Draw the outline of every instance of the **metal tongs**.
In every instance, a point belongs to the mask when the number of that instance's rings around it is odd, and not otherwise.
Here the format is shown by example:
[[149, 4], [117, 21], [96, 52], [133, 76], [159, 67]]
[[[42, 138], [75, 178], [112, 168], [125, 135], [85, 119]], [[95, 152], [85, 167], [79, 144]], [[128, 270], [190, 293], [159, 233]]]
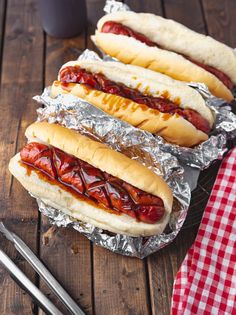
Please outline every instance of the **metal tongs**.
[[[31, 250], [17, 235], [11, 232], [6, 228], [2, 222], [0, 222], [0, 232], [4, 234], [7, 239], [12, 242], [17, 250], [29, 263], [33, 268], [45, 281], [52, 290], [72, 314], [81, 315], [86, 315], [75, 302], [68, 294], [59, 283], [52, 275], [43, 264]], [[59, 309], [31, 282], [26, 276], [14, 263], [0, 248], [0, 263], [8, 270], [11, 275], [31, 296], [46, 313], [52, 315], [63, 315]]]

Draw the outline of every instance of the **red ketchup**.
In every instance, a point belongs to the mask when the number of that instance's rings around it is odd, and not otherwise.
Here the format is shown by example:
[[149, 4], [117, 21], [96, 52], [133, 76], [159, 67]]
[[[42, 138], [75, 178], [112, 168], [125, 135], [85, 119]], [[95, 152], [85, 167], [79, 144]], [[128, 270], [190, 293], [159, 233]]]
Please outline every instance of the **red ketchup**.
[[120, 83], [119, 84], [108, 79], [103, 75], [99, 73], [91, 73], [83, 69], [78, 66], [69, 66], [62, 69], [60, 73], [60, 81], [65, 84], [70, 82], [84, 84], [91, 88], [108, 93], [117, 95], [131, 100], [135, 102], [140, 104], [144, 104], [149, 107], [159, 111], [163, 113], [176, 114], [184, 118], [194, 125], [197, 129], [202, 131], [208, 134], [210, 131], [210, 127], [208, 121], [195, 111], [191, 109], [183, 109], [173, 102], [167, 99], [159, 97], [154, 97], [150, 95], [145, 95], [137, 90], [127, 87], [124, 84]]
[[153, 224], [160, 220], [163, 216], [165, 211], [163, 201], [159, 198], [143, 191], [131, 185], [124, 181], [98, 169], [87, 163], [56, 148], [39, 143], [31, 142], [24, 147], [20, 153], [22, 163], [27, 165], [43, 173], [50, 180], [58, 182], [71, 190], [78, 198], [82, 197], [106, 208], [116, 214], [124, 213], [140, 221]]
[[[102, 27], [101, 32], [106, 33], [112, 33], [118, 35], [122, 35], [135, 38], [137, 40], [151, 47], [157, 47], [162, 48], [157, 44], [151, 41], [144, 35], [138, 32], [134, 31], [130, 28], [118, 22], [112, 21], [108, 21], [104, 23]], [[210, 66], [204, 64], [194, 60], [184, 55], [181, 55], [192, 62], [197, 65], [203, 68], [217, 77], [228, 89], [232, 90], [233, 88], [233, 84], [231, 80], [226, 74], [219, 70], [214, 67]], [[179, 54], [181, 53], [176, 52]]]

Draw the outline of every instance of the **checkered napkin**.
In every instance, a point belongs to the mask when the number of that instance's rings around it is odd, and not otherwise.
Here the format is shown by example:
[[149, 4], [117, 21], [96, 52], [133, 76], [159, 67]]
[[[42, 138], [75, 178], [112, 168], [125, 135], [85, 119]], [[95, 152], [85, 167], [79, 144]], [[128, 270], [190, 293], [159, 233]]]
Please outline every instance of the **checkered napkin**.
[[181, 267], [177, 274], [173, 288], [172, 305], [172, 315], [185, 315], [189, 314], [206, 315], [236, 314], [236, 148], [234, 148], [223, 161], [216, 179], [211, 195], [204, 213], [197, 237], [193, 245], [189, 250]]

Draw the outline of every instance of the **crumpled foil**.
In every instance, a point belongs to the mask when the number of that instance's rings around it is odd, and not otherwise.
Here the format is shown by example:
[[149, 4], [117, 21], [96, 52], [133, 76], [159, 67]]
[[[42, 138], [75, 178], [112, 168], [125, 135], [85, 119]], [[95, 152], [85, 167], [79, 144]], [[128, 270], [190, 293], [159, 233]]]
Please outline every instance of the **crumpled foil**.
[[69, 216], [53, 208], [48, 206], [38, 199], [39, 210], [45, 215], [49, 217], [52, 223], [61, 226], [71, 226], [83, 234], [94, 243], [121, 254], [143, 258], [165, 246], [171, 242], [176, 236], [184, 223], [190, 201], [191, 192], [189, 186], [184, 180], [183, 173], [183, 169], [179, 164], [177, 158], [167, 152], [163, 152], [161, 147], [159, 146], [157, 138], [153, 137], [151, 134], [135, 128], [127, 123], [108, 115], [85, 101], [79, 98], [69, 94], [59, 95], [54, 99], [50, 97], [50, 88], [46, 88], [44, 92], [41, 96], [36, 96], [33, 98], [44, 106], [37, 110], [39, 121], [47, 121], [50, 123], [58, 123], [68, 128], [74, 129], [87, 136], [101, 142], [105, 143], [110, 147], [123, 153], [133, 159], [137, 160], [158, 174], [162, 175], [172, 190], [174, 195], [174, 203], [173, 208], [169, 222], [164, 232], [160, 236], [142, 237], [133, 237], [107, 232], [95, 227], [89, 223], [85, 223], [75, 220]]
[[236, 115], [232, 113], [230, 105], [223, 100], [215, 97], [211, 94], [205, 84], [197, 83], [189, 83], [188, 85], [194, 88], [202, 95], [205, 100], [207, 105], [215, 115], [215, 124], [209, 136], [209, 139], [196, 146], [193, 148], [188, 148], [168, 143], [165, 143], [164, 150], [176, 156], [181, 162], [193, 167], [199, 168], [201, 170], [208, 168], [213, 161], [222, 158], [224, 154], [227, 150], [226, 146], [227, 140], [234, 138], [236, 135]]
[[115, 1], [116, 0], [107, 0], [103, 10], [105, 11], [103, 12], [109, 13], [121, 11], [130, 11], [130, 10], [129, 6], [124, 3]]

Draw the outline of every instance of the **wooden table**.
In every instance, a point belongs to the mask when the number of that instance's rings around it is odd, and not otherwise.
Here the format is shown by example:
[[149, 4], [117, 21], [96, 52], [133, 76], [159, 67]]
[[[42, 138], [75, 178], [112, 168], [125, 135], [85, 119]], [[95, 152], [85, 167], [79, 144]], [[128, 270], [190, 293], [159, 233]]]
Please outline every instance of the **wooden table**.
[[[61, 65], [68, 60], [75, 59], [85, 47], [94, 48], [88, 36], [93, 33], [97, 19], [102, 15], [103, 1], [98, 0], [88, 1], [89, 26], [85, 33], [73, 39], [61, 40], [46, 36], [41, 29], [35, 0], [0, 0], [0, 50], [1, 85], [0, 172], [1, 189], [0, 196], [0, 215], [8, 227], [14, 231], [32, 248], [71, 295], [83, 308], [87, 314], [106, 315], [169, 314], [173, 280], [177, 271], [197, 233], [198, 225], [192, 226], [193, 223], [198, 223], [212, 187], [219, 162], [201, 174], [198, 187], [194, 193], [190, 210], [190, 216], [185, 227], [171, 245], [143, 260], [121, 256], [99, 247], [94, 246], [76, 231], [66, 228], [56, 229], [49, 238], [43, 236], [50, 226], [48, 220], [39, 213], [35, 202], [15, 179], [11, 177], [7, 169], [8, 160], [25, 144], [24, 129], [35, 120], [37, 104], [32, 100], [32, 96], [41, 92], [43, 87], [52, 83]], [[202, 33], [206, 33], [236, 48], [236, 23], [234, 22], [236, 14], [236, 0], [230, 0], [139, 0], [125, 1], [136, 11], [153, 12], [179, 21], [193, 29]], [[43, 314], [31, 300], [14, 282], [3, 269], [0, 269], [0, 314]], [[67, 314], [51, 292], [6, 240], [0, 237], [1, 246], [34, 283]]]

